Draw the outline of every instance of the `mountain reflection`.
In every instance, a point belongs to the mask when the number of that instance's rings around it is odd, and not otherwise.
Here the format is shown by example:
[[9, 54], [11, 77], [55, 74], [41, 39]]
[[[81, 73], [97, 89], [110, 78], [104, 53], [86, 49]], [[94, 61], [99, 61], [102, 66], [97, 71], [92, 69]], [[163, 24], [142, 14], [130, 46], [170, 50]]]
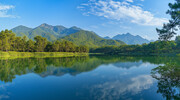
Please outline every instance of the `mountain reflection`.
[[[128, 69], [132, 67], [138, 67], [142, 64], [146, 62], [148, 62], [152, 64], [165, 64], [163, 63], [169, 61], [169, 58], [165, 58], [161, 57], [155, 59], [154, 57], [126, 57], [110, 56], [106, 57], [102, 56], [88, 56], [86, 57], [78, 57], [58, 58], [24, 58], [0, 60], [0, 80], [6, 82], [12, 82], [12, 80], [16, 78], [16, 75], [23, 75], [29, 73], [35, 73], [41, 76], [41, 77], [45, 77], [51, 75], [57, 76], [61, 76], [65, 74], [75, 75], [79, 74], [83, 72], [87, 72], [95, 69], [99, 66], [103, 64], [112, 64], [117, 67], [120, 68], [124, 68]], [[177, 61], [178, 63], [178, 60], [174, 60]]]
[[[11, 84], [17, 75], [24, 75], [29, 73], [33, 73], [42, 77], [37, 78], [47, 79], [43, 77], [53, 76], [57, 76], [57, 80], [62, 76], [68, 74], [72, 76], [78, 75], [77, 77], [73, 77], [67, 78], [68, 82], [76, 82], [76, 84], [69, 84], [77, 88], [73, 93], [74, 88], [67, 93], [71, 92], [71, 96], [78, 97], [85, 97], [81, 100], [87, 99], [102, 100], [115, 100], [124, 99], [129, 100], [133, 98], [140, 99], [143, 95], [139, 94], [147, 92], [148, 96], [152, 91], [152, 98], [148, 97], [149, 98], [143, 97], [144, 98], [152, 100], [157, 96], [157, 93], [161, 94], [165, 99], [172, 100], [170, 99], [179, 100], [180, 98], [180, 59], [176, 57], [130, 57], [108, 56], [87, 56], [85, 57], [78, 57], [56, 58], [29, 58], [7, 59], [0, 59], [0, 81], [1, 83], [5, 82], [6, 83], [1, 85]], [[68, 86], [64, 85], [60, 86], [52, 83], [59, 81], [55, 81], [49, 83], [52, 87], [57, 88], [58, 94], [61, 89], [65, 90]], [[0, 93], [7, 93], [2, 90], [1, 89]], [[156, 83], [158, 84], [156, 89]], [[154, 91], [150, 89], [155, 89]], [[79, 100], [82, 98], [77, 98]], [[139, 95], [139, 97], [136, 96]], [[0, 86], [1, 87], [5, 86]]]

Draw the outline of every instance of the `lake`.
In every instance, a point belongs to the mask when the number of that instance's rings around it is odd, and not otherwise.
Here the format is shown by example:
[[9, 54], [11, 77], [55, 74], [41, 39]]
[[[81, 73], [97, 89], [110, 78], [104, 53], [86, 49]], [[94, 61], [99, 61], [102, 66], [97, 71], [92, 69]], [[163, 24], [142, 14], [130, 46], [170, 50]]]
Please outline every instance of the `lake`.
[[104, 56], [89, 56], [85, 57], [80, 57], [58, 58], [29, 58], [7, 59], [0, 59], [0, 100], [167, 100], [165, 99], [174, 100], [180, 100], [180, 57], [136, 57]]

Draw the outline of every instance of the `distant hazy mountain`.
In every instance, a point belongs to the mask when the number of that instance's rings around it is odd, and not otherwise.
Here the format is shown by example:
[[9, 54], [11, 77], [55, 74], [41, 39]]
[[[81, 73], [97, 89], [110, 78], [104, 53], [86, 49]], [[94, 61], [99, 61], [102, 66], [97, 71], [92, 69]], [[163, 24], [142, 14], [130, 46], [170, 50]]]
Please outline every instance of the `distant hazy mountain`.
[[105, 39], [112, 39], [108, 36], [107, 36], [105, 37], [103, 38]]
[[150, 41], [146, 39], [145, 39], [140, 36], [139, 35], [135, 36], [129, 33], [125, 34], [120, 34], [113, 37], [112, 39], [116, 40], [120, 40], [126, 43], [126, 44], [130, 44], [130, 45], [134, 44], [138, 44], [149, 43]]
[[81, 30], [82, 31], [77, 32], [73, 34], [71, 34], [67, 36], [60, 38], [60, 40], [66, 40], [71, 41], [77, 45], [86, 45], [90, 47], [106, 46], [114, 45], [118, 46], [124, 44], [125, 44], [125, 43], [119, 40], [106, 39], [102, 38], [93, 32]]
[[81, 30], [80, 28], [73, 26], [75, 27], [67, 28], [63, 26], [59, 26], [61, 25], [55, 26], [49, 25], [44, 23], [37, 27], [32, 29], [33, 28], [29, 28], [25, 26], [23, 26], [21, 25], [12, 29], [13, 32], [16, 33], [17, 36], [26, 36], [31, 39], [35, 39], [33, 38], [38, 35], [44, 37], [45, 37], [50, 41], [56, 40], [61, 37], [63, 37], [69, 35], [73, 33], [75, 33]]

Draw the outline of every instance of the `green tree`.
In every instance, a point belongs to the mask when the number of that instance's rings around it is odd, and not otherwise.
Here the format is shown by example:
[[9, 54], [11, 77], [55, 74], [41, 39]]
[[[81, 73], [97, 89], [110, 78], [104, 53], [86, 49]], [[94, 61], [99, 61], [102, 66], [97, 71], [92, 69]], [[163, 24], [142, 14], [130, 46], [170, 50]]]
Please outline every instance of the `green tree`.
[[28, 40], [26, 44], [26, 48], [27, 50], [26, 51], [30, 52], [34, 52], [35, 50], [35, 42], [34, 41], [30, 39], [31, 40]]
[[170, 18], [169, 23], [165, 24], [164, 24], [162, 29], [158, 29], [158, 28], [156, 29], [159, 34], [159, 40], [163, 41], [167, 41], [171, 39], [173, 36], [177, 34], [176, 31], [179, 30], [180, 22], [180, 9], [179, 11], [180, 7], [180, 0], [175, 0], [175, 3], [171, 4], [173, 3], [169, 3], [169, 8], [170, 8], [166, 13], [170, 15], [171, 16], [171, 20]]
[[24, 36], [23, 37], [21, 40], [21, 48], [24, 53], [27, 48], [25, 47], [27, 47], [26, 42], [27, 42], [27, 38], [28, 37]]
[[47, 44], [47, 39], [43, 37], [39, 36], [37, 36], [33, 39], [36, 41], [35, 45], [37, 53], [38, 52], [44, 52], [45, 49]]
[[176, 43], [178, 48], [180, 48], [180, 36], [177, 36], [175, 40]]
[[55, 52], [61, 51], [60, 50], [60, 45], [61, 45], [60, 41], [55, 41], [52, 46], [52, 50]]
[[5, 51], [9, 51], [11, 46], [10, 44], [10, 40], [9, 35], [11, 34], [8, 34], [12, 32], [13, 31], [4, 30], [6, 31], [2, 31], [0, 32], [1, 46], [1, 50]]
[[48, 41], [45, 49], [46, 52], [53, 52], [52, 45], [53, 45], [52, 42]]

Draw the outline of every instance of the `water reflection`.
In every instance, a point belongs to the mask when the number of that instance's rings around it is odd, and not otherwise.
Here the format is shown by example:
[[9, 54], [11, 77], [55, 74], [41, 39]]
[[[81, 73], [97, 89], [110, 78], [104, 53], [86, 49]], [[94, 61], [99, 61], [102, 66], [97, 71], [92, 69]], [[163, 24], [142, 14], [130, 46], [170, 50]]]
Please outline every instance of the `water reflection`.
[[[45, 99], [49, 97], [56, 99], [70, 100], [74, 99], [81, 100], [110, 100], [133, 99], [144, 99], [148, 100], [161, 99], [171, 99], [180, 100], [180, 59], [176, 57], [129, 57], [107, 56], [88, 56], [86, 57], [79, 57], [57, 58], [25, 58], [0, 60], [0, 99], [14, 99], [24, 98], [22, 95], [29, 91], [35, 95], [31, 94], [32, 96], [28, 99]], [[24, 86], [27, 90], [22, 89], [22, 90], [27, 92], [21, 92], [21, 86]], [[24, 80], [28, 77], [30, 77], [26, 84]], [[37, 91], [43, 89], [47, 91], [39, 92]], [[52, 91], [52, 89], [54, 94], [49, 95]], [[54, 78], [48, 76], [58, 76]], [[19, 98], [17, 93], [21, 94]], [[42, 98], [37, 98], [36, 94], [37, 95]], [[24, 76], [22, 80], [20, 76]], [[15, 87], [11, 87], [12, 83]], [[38, 90], [34, 87], [40, 88]], [[33, 76], [34, 74], [39, 77]], [[30, 83], [30, 86], [26, 85]], [[33, 78], [37, 78], [36, 80]], [[16, 83], [19, 82], [19, 84]]]
[[172, 63], [168, 63], [163, 66], [159, 66], [159, 67], [153, 69], [152, 72], [152, 77], [156, 79], [157, 81], [158, 79], [158, 83], [157, 87], [158, 87], [157, 93], [161, 93], [165, 99], [166, 98], [168, 100], [180, 100], [180, 65], [176, 64], [178, 63], [174, 63], [170, 62]]
[[[115, 62], [119, 62], [114, 64], [115, 65], [118, 67], [123, 67], [127, 68], [132, 67], [134, 66], [129, 66], [128, 63], [127, 61], [132, 60], [132, 58], [130, 57], [128, 58], [127, 56], [126, 58], [122, 57], [111, 57], [107, 59], [106, 57], [101, 57], [78, 57], [60, 58], [27, 58], [11, 59], [1, 60], [0, 63], [0, 80], [6, 82], [12, 82], [12, 80], [16, 78], [16, 75], [21, 75], [29, 73], [34, 73], [38, 74], [43, 77], [49, 76], [50, 75], [61, 76], [65, 74], [77, 75], [78, 74], [83, 72], [87, 72], [92, 70], [98, 67], [99, 65], [104, 64], [109, 64]], [[134, 61], [139, 61], [139, 59], [133, 59], [133, 62]], [[132, 65], [135, 63], [130, 62], [129, 63], [133, 63], [130, 65]], [[142, 64], [142, 62], [138, 62], [141, 64]], [[125, 63], [126, 61], [127, 63]], [[122, 63], [119, 63], [120, 62]]]
[[149, 89], [152, 85], [154, 81], [151, 76], [147, 75], [142, 75], [135, 77], [125, 80], [120, 80], [110, 81], [100, 84], [95, 85], [91, 87], [90, 88], [90, 92], [92, 98], [93, 96], [93, 100], [122, 100], [122, 99], [126, 100], [130, 99], [129, 100], [133, 99], [132, 97], [147, 89]]

